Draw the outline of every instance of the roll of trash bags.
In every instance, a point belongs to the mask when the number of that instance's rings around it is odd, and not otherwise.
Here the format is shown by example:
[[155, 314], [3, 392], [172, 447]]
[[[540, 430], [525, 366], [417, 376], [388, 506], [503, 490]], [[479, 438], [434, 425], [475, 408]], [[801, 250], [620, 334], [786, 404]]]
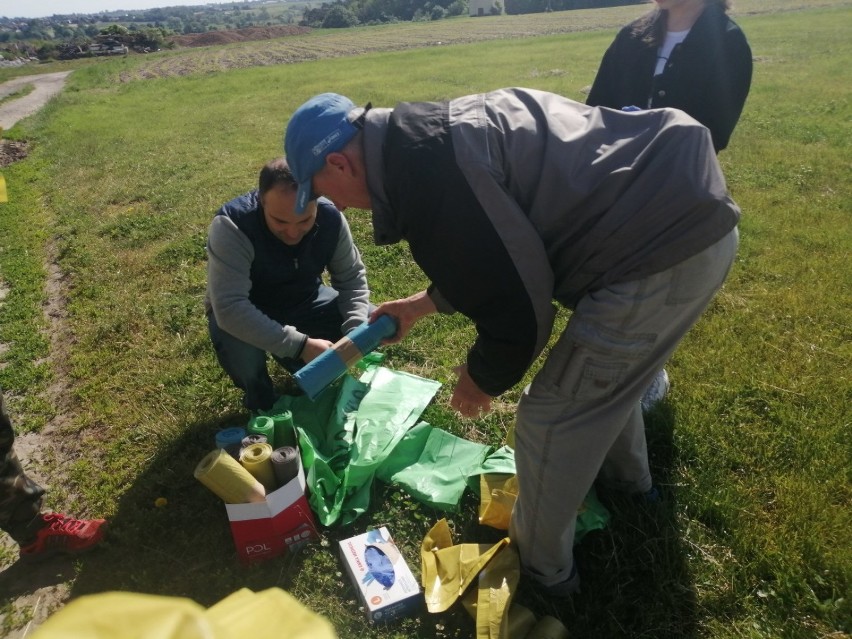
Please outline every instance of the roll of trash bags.
[[264, 486], [244, 467], [223, 449], [216, 449], [204, 457], [195, 468], [194, 475], [198, 480], [227, 503], [234, 504], [265, 501], [266, 491]]
[[345, 373], [349, 366], [356, 364], [360, 359], [372, 351], [381, 343], [382, 339], [393, 336], [397, 330], [397, 323], [390, 315], [382, 315], [373, 323], [364, 323], [336, 342], [333, 347], [325, 351], [294, 374], [295, 381], [311, 400], [315, 399], [321, 392]]
[[289, 446], [278, 448], [273, 451], [271, 460], [276, 481], [278, 487], [285, 485], [298, 475], [300, 461], [298, 451], [296, 448]]
[[246, 428], [247, 435], [251, 435], [256, 434], [265, 436], [267, 441], [271, 446], [274, 441], [274, 420], [268, 416], [254, 416], [249, 422]]
[[216, 447], [222, 449], [234, 444], [239, 444], [246, 435], [246, 429], [240, 426], [233, 426], [231, 427], [223, 428], [216, 433], [215, 439]]
[[275, 476], [271, 460], [273, 450], [271, 445], [267, 443], [256, 443], [242, 449], [240, 453], [240, 464], [264, 486], [267, 492], [271, 492], [275, 490], [276, 486]]
[[287, 446], [296, 446], [296, 435], [292, 412], [287, 409], [282, 412], [271, 416], [274, 426], [274, 441], [272, 443], [275, 449]]
[[265, 435], [258, 434], [254, 433], [254, 434], [247, 435], [242, 439], [241, 444], [241, 448], [245, 448], [254, 444], [263, 443], [270, 443]]

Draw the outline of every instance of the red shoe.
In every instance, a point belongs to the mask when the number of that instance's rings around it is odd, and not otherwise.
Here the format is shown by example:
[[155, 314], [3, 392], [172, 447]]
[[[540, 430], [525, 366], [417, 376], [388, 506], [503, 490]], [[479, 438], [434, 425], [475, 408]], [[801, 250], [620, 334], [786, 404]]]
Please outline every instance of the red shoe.
[[79, 520], [57, 513], [46, 513], [41, 516], [46, 525], [39, 530], [35, 541], [25, 546], [20, 547], [20, 556], [23, 561], [38, 560], [58, 554], [74, 555], [88, 551], [98, 544], [104, 537], [106, 521], [102, 519], [88, 520]]

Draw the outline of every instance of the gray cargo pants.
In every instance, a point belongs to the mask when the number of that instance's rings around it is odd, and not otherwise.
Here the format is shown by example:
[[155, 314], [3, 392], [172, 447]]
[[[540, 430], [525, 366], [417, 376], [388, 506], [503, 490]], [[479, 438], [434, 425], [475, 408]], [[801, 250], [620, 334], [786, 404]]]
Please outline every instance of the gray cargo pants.
[[738, 234], [736, 229], [711, 247], [668, 270], [637, 281], [619, 283], [581, 298], [566, 328], [519, 402], [515, 427], [515, 455], [519, 493], [512, 517], [509, 535], [518, 548], [523, 571], [545, 586], [556, 585], [569, 577], [573, 564], [573, 543], [577, 510], [597, 478], [628, 492], [646, 492], [652, 485], [639, 398], [716, 294], [730, 271], [737, 250]]

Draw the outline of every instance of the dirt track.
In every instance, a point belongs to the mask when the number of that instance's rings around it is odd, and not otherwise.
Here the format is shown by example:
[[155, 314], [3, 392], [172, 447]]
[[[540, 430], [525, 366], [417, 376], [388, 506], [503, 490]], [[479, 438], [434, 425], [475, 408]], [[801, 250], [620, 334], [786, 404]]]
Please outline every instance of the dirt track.
[[52, 73], [17, 77], [0, 85], [0, 100], [29, 85], [35, 86], [34, 90], [23, 97], [12, 99], [0, 105], [0, 128], [7, 130], [11, 129], [17, 122], [35, 113], [63, 88], [67, 77], [72, 71], [65, 71]]

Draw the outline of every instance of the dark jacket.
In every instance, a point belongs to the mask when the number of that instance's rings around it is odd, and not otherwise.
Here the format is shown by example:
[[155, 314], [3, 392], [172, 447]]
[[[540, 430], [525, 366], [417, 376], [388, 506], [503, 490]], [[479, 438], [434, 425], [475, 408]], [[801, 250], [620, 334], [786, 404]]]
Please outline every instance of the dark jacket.
[[249, 300], [268, 315], [278, 321], [285, 317], [289, 308], [297, 307], [313, 298], [322, 282], [322, 276], [339, 243], [342, 216], [330, 203], [323, 201], [318, 203], [316, 224], [296, 246], [290, 246], [276, 238], [267, 227], [257, 190], [226, 203], [216, 215], [227, 216], [250, 241], [254, 248], [254, 257], [250, 269], [251, 289], [249, 293]]
[[331, 287], [338, 292], [337, 303], [344, 321], [341, 328], [343, 335], [367, 319], [369, 294], [365, 268], [345, 219], [329, 200], [322, 198], [318, 201], [316, 223], [297, 245], [289, 246], [274, 236], [267, 227], [256, 189], [225, 204], [213, 219], [208, 234], [208, 276], [205, 303], [207, 312], [214, 312], [217, 323], [221, 329], [249, 344], [280, 357], [296, 357], [308, 337], [286, 322], [290, 310], [315, 298], [322, 283], [323, 272], [328, 272]]
[[698, 19], [683, 42], [675, 47], [662, 74], [654, 77], [658, 46], [656, 42], [648, 42], [654, 22], [644, 17], [623, 28], [605, 53], [586, 104], [619, 109], [626, 106], [645, 108], [669, 107], [681, 109], [710, 129], [716, 153], [726, 147], [741, 113], [750, 88], [752, 73], [752, 54], [744, 34], [719, 6], [709, 4]]

